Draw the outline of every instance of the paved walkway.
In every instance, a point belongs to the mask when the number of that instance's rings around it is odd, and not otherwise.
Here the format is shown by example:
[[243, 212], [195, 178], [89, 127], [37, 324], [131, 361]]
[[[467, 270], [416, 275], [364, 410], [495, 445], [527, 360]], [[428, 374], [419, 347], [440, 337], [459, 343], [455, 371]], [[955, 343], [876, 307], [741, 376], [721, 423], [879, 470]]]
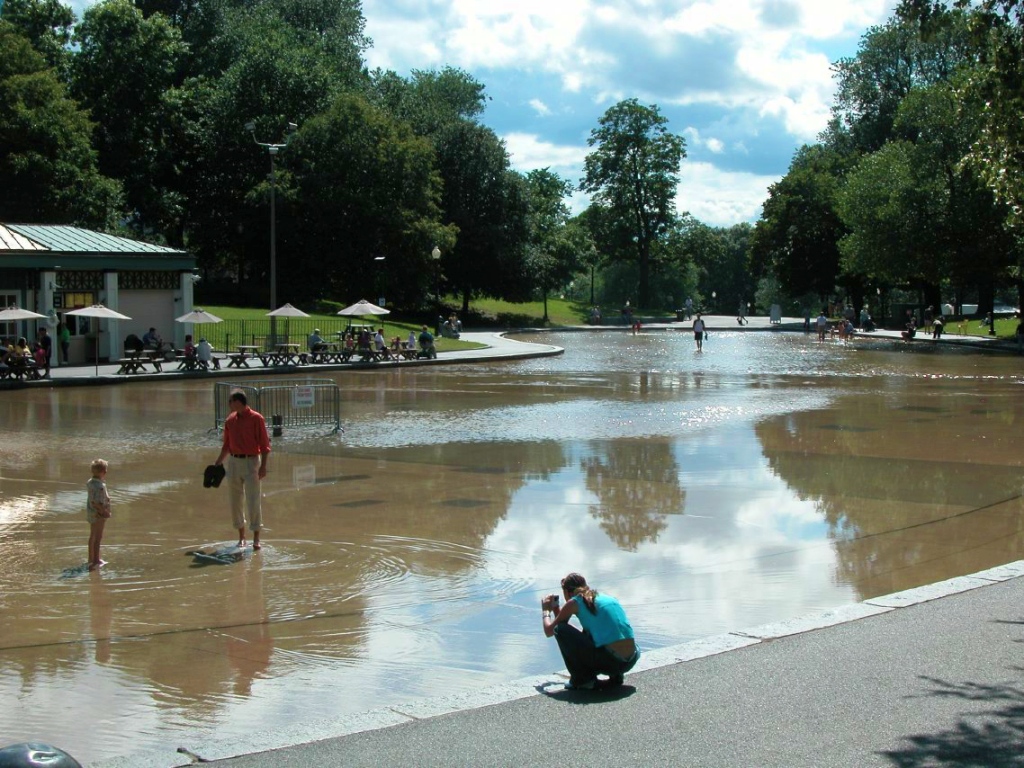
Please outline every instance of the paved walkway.
[[[311, 366], [286, 366], [268, 368], [258, 364], [251, 368], [226, 368], [208, 373], [178, 371], [174, 363], [167, 364], [161, 373], [150, 371], [140, 374], [118, 375], [118, 364], [82, 365], [51, 368], [51, 379], [16, 383], [2, 382], [0, 386], [30, 386], [37, 387], [94, 385], [166, 380], [176, 378], [220, 378], [233, 377], [262, 378], [275, 375], [300, 373], [313, 376], [326, 371], [398, 366], [406, 367], [478, 362], [497, 359], [517, 359], [560, 354], [563, 349], [553, 345], [521, 342], [504, 337], [504, 331], [464, 332], [462, 339], [488, 345], [483, 349], [452, 351], [440, 351], [438, 360], [421, 360], [397, 362], [322, 364]], [[779, 331], [802, 332], [803, 322], [798, 318], [783, 318], [781, 323], [772, 325], [767, 317], [751, 317], [747, 325], [739, 326], [734, 316], [705, 316], [709, 333], [728, 331]], [[1014, 342], [986, 337], [956, 335], [947, 333], [937, 342], [922, 333], [912, 344], [957, 345], [990, 352], [1011, 353], [1017, 351]], [[582, 326], [550, 329], [554, 332], [599, 331], [629, 333], [629, 327], [618, 325]], [[646, 331], [657, 330], [690, 332], [690, 322], [666, 322], [644, 324]], [[879, 331], [857, 334], [858, 338], [904, 343], [898, 331]], [[523, 331], [545, 332], [545, 329], [519, 329]]]
[[429, 700], [333, 723], [306, 724], [304, 733], [276, 734], [272, 723], [259, 723], [247, 744], [200, 745], [193, 752], [204, 759], [261, 749], [260, 744], [283, 737], [305, 737], [308, 743], [217, 762], [232, 768], [283, 768], [294, 766], [536, 766], [555, 763], [592, 766], [821, 767], [920, 766], [1024, 766], [1024, 694], [1020, 662], [1024, 628], [1024, 560], [983, 572], [783, 623], [748, 629], [649, 653], [618, 692], [563, 692], [564, 673], [522, 680], [469, 697]]

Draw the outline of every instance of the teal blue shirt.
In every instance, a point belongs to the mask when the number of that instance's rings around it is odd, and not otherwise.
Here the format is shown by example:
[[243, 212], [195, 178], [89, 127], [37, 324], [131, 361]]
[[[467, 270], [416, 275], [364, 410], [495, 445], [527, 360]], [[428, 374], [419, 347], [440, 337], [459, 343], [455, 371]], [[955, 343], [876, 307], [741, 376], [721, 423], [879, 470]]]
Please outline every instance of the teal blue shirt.
[[584, 630], [589, 632], [596, 647], [601, 647], [619, 640], [634, 638], [634, 632], [620, 603], [613, 597], [600, 593], [595, 598], [596, 614], [590, 612], [582, 596], [573, 596], [578, 605], [577, 617]]

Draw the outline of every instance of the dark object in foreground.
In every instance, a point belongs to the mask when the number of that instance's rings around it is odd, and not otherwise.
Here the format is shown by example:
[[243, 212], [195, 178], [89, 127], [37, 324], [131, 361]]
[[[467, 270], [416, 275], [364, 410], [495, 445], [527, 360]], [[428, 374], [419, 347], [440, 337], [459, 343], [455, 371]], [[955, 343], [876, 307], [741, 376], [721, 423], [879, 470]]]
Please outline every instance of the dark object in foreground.
[[218, 488], [226, 475], [226, 471], [223, 465], [208, 465], [204, 471], [204, 480], [203, 482], [204, 488]]
[[210, 552], [199, 550], [189, 551], [185, 553], [192, 556], [194, 560], [194, 564], [201, 565], [213, 564], [214, 565], [228, 565], [236, 563], [244, 559], [250, 552], [249, 547], [241, 548], [237, 546], [231, 546], [229, 547], [222, 547]]
[[61, 749], [47, 744], [36, 742], [25, 742], [11, 745], [0, 749], [0, 768], [82, 768], [80, 763]]

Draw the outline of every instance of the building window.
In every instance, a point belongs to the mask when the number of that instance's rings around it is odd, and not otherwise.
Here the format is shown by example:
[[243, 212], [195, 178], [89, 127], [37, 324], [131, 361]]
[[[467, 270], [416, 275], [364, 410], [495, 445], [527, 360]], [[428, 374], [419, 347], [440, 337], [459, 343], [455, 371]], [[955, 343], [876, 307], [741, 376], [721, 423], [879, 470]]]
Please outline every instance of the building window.
[[[60, 306], [65, 310], [77, 309], [91, 306], [97, 303], [97, 297], [95, 293], [87, 292], [64, 292], [61, 296]], [[62, 320], [72, 336], [84, 336], [90, 332], [91, 324], [91, 318], [64, 314], [62, 312]]]
[[[14, 321], [10, 322], [4, 322], [0, 323], [0, 338], [6, 340], [17, 336], [18, 330], [18, 322]], [[0, 292], [0, 309], [18, 305], [18, 299], [17, 294]]]

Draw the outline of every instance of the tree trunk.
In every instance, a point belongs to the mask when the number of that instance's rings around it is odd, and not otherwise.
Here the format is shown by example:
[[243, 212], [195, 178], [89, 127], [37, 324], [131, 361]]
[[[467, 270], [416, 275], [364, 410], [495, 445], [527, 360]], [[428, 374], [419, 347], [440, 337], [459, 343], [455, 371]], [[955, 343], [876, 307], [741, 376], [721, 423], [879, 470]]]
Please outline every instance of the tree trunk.
[[645, 241], [640, 244], [639, 263], [639, 281], [637, 303], [637, 309], [650, 307], [649, 285], [650, 281], [650, 254], [649, 243]]

